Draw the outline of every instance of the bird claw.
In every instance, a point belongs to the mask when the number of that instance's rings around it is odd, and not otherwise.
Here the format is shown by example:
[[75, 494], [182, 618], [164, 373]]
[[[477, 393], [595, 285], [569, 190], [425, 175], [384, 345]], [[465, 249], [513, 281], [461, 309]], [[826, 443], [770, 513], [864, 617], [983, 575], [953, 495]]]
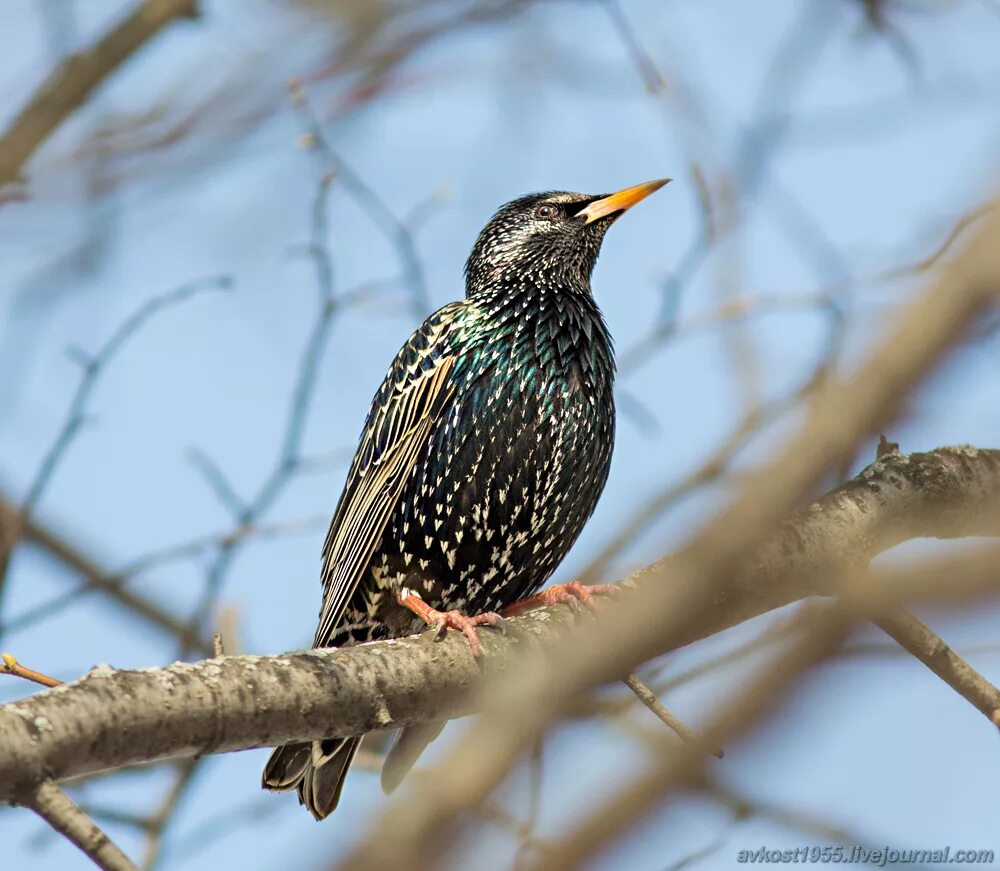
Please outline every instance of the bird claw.
[[397, 597], [397, 602], [424, 620], [435, 633], [435, 641], [444, 640], [448, 629], [454, 629], [461, 632], [467, 639], [473, 656], [478, 657], [482, 655], [481, 644], [476, 630], [478, 626], [487, 625], [499, 629], [506, 635], [506, 627], [504, 618], [496, 612], [487, 612], [471, 616], [464, 615], [459, 610], [439, 611], [426, 603], [418, 593], [407, 588], [403, 588]]
[[599, 613], [603, 607], [595, 598], [599, 596], [618, 596], [623, 590], [616, 584], [606, 584], [586, 586], [577, 581], [573, 581], [563, 584], [557, 584], [539, 593], [516, 602], [504, 609], [505, 616], [514, 616], [530, 610], [555, 604], [566, 604], [578, 615], [584, 607], [593, 613]]
[[436, 631], [435, 640], [440, 641], [444, 639], [449, 628], [459, 631], [465, 636], [475, 657], [482, 656], [481, 643], [476, 630], [478, 626], [486, 625], [498, 628], [505, 634], [505, 620], [500, 614], [493, 612], [487, 612], [471, 616], [467, 616], [456, 610], [443, 612], [435, 612], [438, 616], [431, 625]]

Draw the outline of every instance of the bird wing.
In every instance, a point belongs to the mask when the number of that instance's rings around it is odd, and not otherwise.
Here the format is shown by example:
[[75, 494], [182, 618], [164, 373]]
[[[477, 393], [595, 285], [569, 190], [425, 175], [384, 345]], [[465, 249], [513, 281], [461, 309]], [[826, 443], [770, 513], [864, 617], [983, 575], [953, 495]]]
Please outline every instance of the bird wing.
[[323, 548], [323, 571], [324, 595], [314, 646], [328, 644], [370, 561], [421, 449], [426, 445], [433, 426], [455, 389], [448, 377], [456, 358], [449, 339], [456, 311], [463, 303], [452, 303], [429, 317], [400, 350], [373, 402], [341, 497]]

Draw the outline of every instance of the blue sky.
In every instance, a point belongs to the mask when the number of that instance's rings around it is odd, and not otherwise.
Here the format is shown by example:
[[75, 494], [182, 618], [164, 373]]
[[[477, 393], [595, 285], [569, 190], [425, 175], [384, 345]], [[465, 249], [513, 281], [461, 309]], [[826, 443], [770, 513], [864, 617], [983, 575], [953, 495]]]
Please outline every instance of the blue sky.
[[[756, 193], [742, 200], [743, 228], [703, 264], [678, 301], [682, 325], [733, 294], [806, 295], [850, 275], [845, 368], [918, 284], [910, 281], [874, 285], [863, 278], [919, 258], [942, 240], [959, 216], [991, 196], [997, 181], [1000, 16], [988, 2], [892, 5], [889, 14], [907, 49], [866, 29], [857, 4], [622, 1], [621, 8], [669, 84], [659, 97], [647, 93], [605, 11], [595, 2], [547, 2], [507, 22], [436, 42], [405, 64], [396, 86], [366, 109], [338, 112], [325, 131], [337, 150], [399, 216], [432, 197], [437, 204], [414, 237], [433, 307], [462, 295], [461, 265], [478, 230], [500, 203], [532, 189], [602, 192], [666, 174], [676, 181], [615, 225], [605, 244], [593, 284], [622, 353], [644, 337], [660, 315], [665, 283], [699, 233], [698, 193], [690, 163], [729, 173], [738, 197], [750, 173], [735, 149], [759, 110], [793, 90], [787, 133]], [[314, 71], [333, 32], [286, 3], [208, 4], [202, 22], [176, 26], [122, 70], [87, 108], [63, 127], [29, 165], [33, 199], [0, 209], [0, 484], [22, 496], [61, 422], [80, 373], [66, 349], [95, 350], [145, 299], [191, 281], [225, 273], [235, 282], [231, 292], [201, 295], [151, 319], [101, 376], [88, 410], [89, 418], [37, 510], [112, 568], [150, 551], [229, 527], [228, 515], [187, 458], [194, 447], [213, 457], [242, 495], [251, 495], [278, 454], [295, 367], [316, 312], [315, 269], [301, 253], [323, 164], [299, 144], [302, 125], [282, 91], [287, 78]], [[829, 667], [789, 700], [767, 732], [734, 746], [713, 770], [742, 793], [796, 808], [893, 847], [995, 847], [994, 785], [1000, 769], [1000, 742], [978, 714], [908, 657], [855, 657]], [[611, 479], [597, 513], [556, 578], [569, 580], [641, 503], [699, 463], [739, 420], [743, 408], [731, 349], [739, 334], [718, 327], [680, 335], [620, 381], [645, 414], [622, 414]], [[324, 867], [357, 838], [384, 800], [372, 773], [356, 771], [335, 817], [319, 827], [290, 798], [257, 793], [263, 750], [210, 759], [167, 834], [164, 868], [269, 868], [288, 859], [300, 868]], [[321, 522], [301, 533], [251, 543], [235, 560], [222, 592], [221, 605], [235, 613], [241, 650], [272, 653], [308, 643], [318, 605]], [[350, 310], [335, 321], [303, 438], [306, 457], [350, 447], [388, 361], [417, 318], [398, 292]], [[97, 661], [124, 667], [169, 663], [178, 650], [145, 627], [93, 597], [0, 641], [26, 663], [69, 680]], [[961, 442], [998, 447], [1000, 346], [994, 336], [937, 373], [890, 435], [907, 451]], [[657, 869], [722, 837], [724, 845], [694, 868], [733, 868], [739, 848], [801, 846], [805, 835], [758, 817], [727, 828], [728, 815], [708, 800], [677, 801], [594, 867]], [[628, 737], [606, 723], [569, 726], [545, 750], [542, 833], [561, 830], [578, 803], [607, 794], [643, 758]], [[153, 109], [182, 110], [234, 77], [242, 83], [185, 141], [111, 166], [122, 182], [96, 204], [85, 197], [77, 149], [99, 124]], [[756, 351], [762, 395], [776, 398], [801, 381], [823, 351], [824, 315], [807, 306], [754, 317], [744, 333]], [[336, 182], [330, 199], [328, 236], [338, 291], [400, 274], [398, 253]], [[0, 68], [0, 127], [4, 127], [53, 61], [53, 42], [33, 2], [8, 0], [0, 14], [5, 45]], [[645, 533], [608, 572], [614, 577], [675, 547], [726, 495], [716, 486], [682, 502]], [[86, 863], [22, 809], [0, 813], [11, 868], [86, 868]], [[17, 554], [2, 607], [5, 621], [73, 588], [76, 580], [28, 549]], [[265, 518], [283, 524], [330, 514], [346, 469], [330, 464], [286, 487]], [[144, 573], [133, 586], [181, 611], [193, 607], [203, 584], [204, 561], [191, 560]], [[94, 783], [86, 800], [121, 808], [154, 808], [168, 781], [162, 771]], [[793, 81], [766, 78], [768, 61], [799, 28], [804, 9], [816, 21], [815, 60]], [[738, 669], [678, 689], [666, 701], [694, 723], [757, 663], [751, 658]], [[992, 642], [996, 609], [923, 615], [955, 648]], [[129, 4], [78, 0], [69, 44], [84, 45]], [[246, 807], [263, 814], [190, 855], [184, 845], [207, 818]], [[672, 672], [749, 638], [765, 624], [759, 621], [670, 657]], [[510, 867], [509, 846], [490, 831], [476, 867]], [[226, 128], [226, 119], [267, 96], [269, 112], [250, 129]], [[345, 83], [310, 86], [316, 109], [332, 115]], [[785, 418], [753, 443], [746, 462], [776, 448]], [[983, 652], [971, 659], [987, 676], [1000, 681], [1000, 654]], [[512, 810], [524, 806], [523, 771], [502, 792]], [[141, 837], [113, 824], [109, 829], [132, 855], [141, 853]], [[18, 698], [32, 688], [5, 680], [0, 699]], [[698, 111], [686, 120], [675, 97], [686, 89]]]

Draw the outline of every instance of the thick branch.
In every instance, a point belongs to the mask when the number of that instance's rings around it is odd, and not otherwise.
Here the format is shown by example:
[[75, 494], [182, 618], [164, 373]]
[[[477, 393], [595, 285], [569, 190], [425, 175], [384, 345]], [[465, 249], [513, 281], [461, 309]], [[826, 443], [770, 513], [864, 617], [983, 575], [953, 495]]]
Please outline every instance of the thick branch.
[[[249, 748], [334, 734], [351, 735], [389, 727], [456, 717], [471, 712], [467, 689], [487, 673], [503, 671], [522, 646], [553, 639], [576, 619], [567, 608], [558, 607], [512, 619], [507, 636], [483, 631], [483, 666], [471, 657], [464, 639], [452, 633], [441, 644], [424, 637], [369, 644], [339, 651], [314, 651], [267, 657], [224, 657], [159, 669], [117, 671], [102, 665], [79, 681], [0, 708], [0, 802], [23, 801], [45, 778], [60, 779], [160, 758]], [[684, 644], [815, 592], [814, 580], [843, 567], [845, 555], [860, 551], [868, 558], [904, 539], [921, 536], [1000, 535], [1000, 451], [958, 447], [912, 455], [890, 454], [792, 519], [735, 587], [706, 610], [707, 618], [687, 628]]]
[[[784, 524], [778, 536], [760, 552], [753, 568], [738, 575], [732, 585], [719, 592], [702, 620], [692, 621], [680, 630], [684, 645], [797, 600], [812, 592], [823, 592], [824, 577], [844, 569], [846, 560], [852, 566], [865, 566], [878, 554], [908, 539], [1000, 535], [1000, 450], [983, 450], [968, 446], [956, 446], [907, 455], [893, 452], [877, 460], [851, 480], [805, 508]], [[670, 556], [637, 575], [656, 574], [668, 568]]]
[[[351, 735], [412, 723], [445, 719], [470, 713], [466, 690], [482, 677], [481, 665], [469, 653], [467, 641], [455, 632], [437, 644], [430, 634], [403, 640], [373, 643], [343, 650], [308, 651], [275, 656], [232, 656], [154, 669], [117, 671], [105, 665], [95, 667], [82, 679], [0, 708], [0, 802], [18, 802], [48, 776], [56, 780], [165, 757], [237, 750], [335, 734]], [[550, 638], [575, 619], [565, 606], [511, 619], [506, 636], [490, 631], [481, 632], [486, 673], [503, 670], [522, 644]]]

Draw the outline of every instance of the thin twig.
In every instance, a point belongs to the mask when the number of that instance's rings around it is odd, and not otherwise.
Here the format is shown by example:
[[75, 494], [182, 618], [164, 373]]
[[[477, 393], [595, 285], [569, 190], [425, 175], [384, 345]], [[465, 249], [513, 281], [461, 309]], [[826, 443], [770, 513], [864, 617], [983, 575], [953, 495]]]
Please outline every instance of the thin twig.
[[34, 509], [86, 419], [85, 414], [90, 397], [102, 373], [127, 342], [152, 318], [160, 311], [204, 292], [228, 289], [233, 284], [230, 276], [218, 276], [195, 281], [149, 299], [127, 318], [93, 356], [87, 356], [77, 350], [73, 355], [83, 366], [83, 374], [70, 403], [64, 422], [46, 452], [19, 508], [12, 514], [5, 504], [0, 505], [0, 596], [3, 592], [11, 555], [18, 542], [28, 534]]
[[850, 845], [854, 844], [874, 846], [873, 839], [855, 831], [849, 831], [841, 825], [832, 824], [823, 816], [810, 814], [798, 808], [787, 807], [760, 797], [749, 797], [741, 794], [731, 786], [705, 776], [697, 785], [703, 793], [731, 810], [738, 820], [755, 817], [773, 822], [790, 829], [797, 830], [819, 841]]
[[[654, 693], [639, 678], [635, 673], [630, 673], [623, 681], [642, 703], [657, 717], [683, 740], [702, 747], [704, 743], [700, 736], [664, 707]], [[721, 760], [724, 756], [723, 748], [715, 747], [708, 751], [715, 757]]]
[[329, 170], [339, 177], [344, 187], [366, 212], [375, 224], [396, 248], [410, 288], [413, 312], [420, 317], [424, 317], [431, 306], [422, 267], [410, 227], [400, 219], [359, 173], [354, 170], [333, 147], [323, 130], [322, 125], [300, 81], [293, 80], [288, 84], [293, 104], [299, 112], [306, 129], [304, 144], [319, 149], [329, 165]]
[[602, 0], [600, 5], [604, 8], [618, 33], [642, 80], [649, 94], [657, 94], [664, 88], [666, 83], [664, 77], [630, 25], [617, 0]]
[[83, 375], [71, 402], [63, 425], [48, 450], [22, 504], [22, 512], [26, 517], [30, 515], [85, 420], [85, 409], [101, 373], [129, 340], [159, 312], [202, 293], [230, 289], [233, 283], [230, 276], [216, 276], [186, 284], [148, 300], [123, 322], [93, 357], [76, 354], [83, 368]]
[[145, 827], [148, 837], [142, 864], [144, 871], [152, 871], [160, 860], [164, 832], [174, 813], [201, 769], [204, 757], [195, 756], [179, 761], [175, 767], [175, 779], [156, 810], [145, 820]]
[[[332, 261], [328, 245], [328, 205], [333, 182], [338, 176], [327, 172], [321, 179], [311, 206], [311, 227], [308, 251], [315, 265], [318, 300], [316, 318], [302, 351], [295, 383], [285, 423], [285, 430], [276, 460], [265, 475], [253, 496], [236, 519], [241, 526], [253, 525], [269, 510], [297, 472], [301, 454], [306, 424], [313, 405], [320, 364], [328, 346], [334, 320], [340, 311], [340, 301], [335, 297]], [[202, 632], [217, 601], [236, 553], [237, 541], [222, 542], [207, 572], [204, 588], [188, 624], [189, 632]], [[180, 650], [185, 656], [189, 649], [186, 645]]]
[[242, 516], [246, 510], [246, 505], [224, 473], [211, 457], [197, 447], [191, 447], [186, 452], [186, 457], [193, 467], [197, 470], [221, 503], [234, 519]]
[[[77, 599], [83, 594], [95, 591], [107, 595], [114, 602], [145, 621], [150, 626], [182, 640], [196, 650], [207, 654], [212, 649], [207, 641], [190, 632], [182, 620], [158, 603], [123, 586], [121, 576], [105, 569], [91, 556], [58, 532], [31, 517], [24, 523], [20, 533], [25, 542], [35, 546], [73, 573], [84, 578], [83, 586], [28, 611], [2, 625], [2, 632], [10, 632], [24, 628], [37, 620], [57, 612]], [[9, 523], [21, 524], [18, 510], [0, 494], [0, 531]]]
[[951, 228], [946, 236], [931, 253], [910, 264], [886, 270], [868, 280], [873, 283], [885, 283], [904, 277], [925, 272], [939, 264], [941, 260], [950, 250], [967, 229], [987, 215], [991, 211], [1000, 207], [1000, 200], [993, 199], [973, 209], [960, 217]]
[[28, 680], [46, 687], [53, 687], [62, 685], [62, 681], [21, 665], [14, 656], [8, 653], [3, 653], [0, 657], [2, 660], [2, 673], [8, 674]]

